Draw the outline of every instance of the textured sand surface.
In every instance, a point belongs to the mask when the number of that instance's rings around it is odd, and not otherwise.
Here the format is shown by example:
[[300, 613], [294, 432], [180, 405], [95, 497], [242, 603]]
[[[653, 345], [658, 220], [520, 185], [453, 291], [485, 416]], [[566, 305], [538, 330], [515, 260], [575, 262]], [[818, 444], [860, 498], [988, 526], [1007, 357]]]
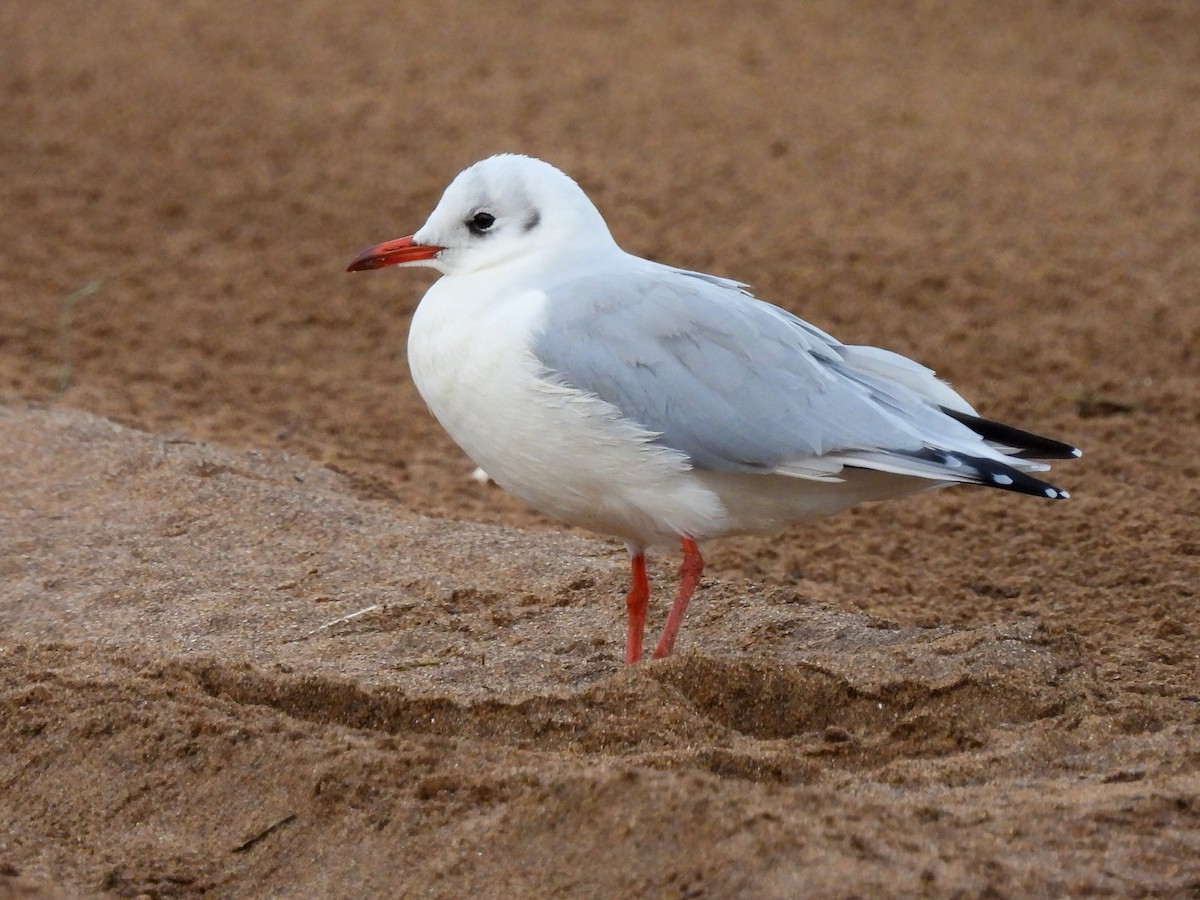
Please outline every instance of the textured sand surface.
[[[1200, 890], [1200, 97], [1200, 13], [1192, 3], [1069, 2], [1001, 12], [991, 3], [645, 4], [440, 3], [88, 4], [54, 0], [0, 7], [0, 897], [104, 896], [759, 897], [832, 896], [1196, 896]], [[403, 342], [427, 272], [342, 273], [358, 248], [415, 230], [458, 169], [499, 150], [538, 154], [577, 177], [627, 250], [735, 278], [846, 341], [885, 345], [934, 366], [987, 415], [1079, 443], [1086, 458], [1054, 469], [1067, 504], [968, 489], [868, 508], [778, 535], [717, 542], [674, 658], [629, 669], [621, 664], [627, 562], [619, 544], [556, 526], [469, 477], [471, 465], [430, 419], [406, 375]], [[651, 629], [662, 624], [675, 559], [654, 562]]]

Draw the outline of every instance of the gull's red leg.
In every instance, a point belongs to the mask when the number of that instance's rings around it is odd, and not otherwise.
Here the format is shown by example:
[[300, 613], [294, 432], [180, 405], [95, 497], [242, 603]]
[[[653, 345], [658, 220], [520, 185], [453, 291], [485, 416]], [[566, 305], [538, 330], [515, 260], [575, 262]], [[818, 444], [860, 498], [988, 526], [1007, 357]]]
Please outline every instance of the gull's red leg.
[[627, 664], [632, 664], [641, 660], [643, 640], [649, 595], [649, 587], [646, 569], [646, 561], [643, 553], [639, 552], [631, 556], [632, 585], [627, 595], [628, 623], [626, 660]]
[[662, 635], [653, 653], [654, 658], [670, 656], [678, 632], [688, 605], [704, 569], [704, 562], [697, 544], [689, 538], [682, 538], [682, 544], [684, 557], [679, 572], [679, 586], [677, 595], [673, 603]]

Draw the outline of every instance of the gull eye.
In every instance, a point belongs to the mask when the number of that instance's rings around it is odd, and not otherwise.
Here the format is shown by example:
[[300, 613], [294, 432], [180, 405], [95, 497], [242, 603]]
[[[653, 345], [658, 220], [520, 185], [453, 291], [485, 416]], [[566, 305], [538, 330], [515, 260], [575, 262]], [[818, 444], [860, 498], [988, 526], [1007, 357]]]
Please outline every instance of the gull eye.
[[495, 216], [489, 212], [479, 211], [466, 223], [469, 230], [473, 235], [481, 235], [491, 228], [495, 222]]

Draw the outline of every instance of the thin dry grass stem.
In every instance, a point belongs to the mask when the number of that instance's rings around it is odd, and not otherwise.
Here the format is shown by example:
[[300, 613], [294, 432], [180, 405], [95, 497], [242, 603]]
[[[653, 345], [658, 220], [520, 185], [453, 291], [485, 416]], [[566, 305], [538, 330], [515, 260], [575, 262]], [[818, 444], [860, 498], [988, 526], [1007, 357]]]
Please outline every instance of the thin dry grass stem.
[[322, 631], [330, 628], [353, 620], [361, 616], [381, 608], [381, 604], [374, 604], [333, 620], [322, 625], [314, 629], [306, 634], [288, 641], [285, 643], [291, 643], [303, 641], [308, 639]]

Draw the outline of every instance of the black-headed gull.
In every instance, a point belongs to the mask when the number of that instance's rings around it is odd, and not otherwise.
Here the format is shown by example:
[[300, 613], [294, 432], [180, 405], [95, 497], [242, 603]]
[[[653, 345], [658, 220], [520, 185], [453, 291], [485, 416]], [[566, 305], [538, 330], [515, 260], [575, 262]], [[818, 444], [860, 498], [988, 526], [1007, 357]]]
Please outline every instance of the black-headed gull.
[[483, 159], [454, 178], [428, 220], [415, 234], [368, 248], [351, 262], [350, 272], [399, 265], [433, 267], [445, 275], [427, 291], [412, 319], [407, 351], [414, 382], [432, 412], [459, 446], [500, 485], [551, 517], [623, 539], [631, 557], [633, 583], [628, 595], [627, 663], [640, 660], [649, 593], [644, 554], [647, 547], [682, 541], [680, 585], [654, 656], [668, 656], [704, 565], [698, 543], [730, 534], [764, 532], [829, 515], [864, 501], [893, 498], [955, 483], [971, 483], [1059, 500], [1068, 494], [1028, 474], [1049, 468], [1033, 459], [1077, 458], [1074, 447], [983, 418], [933, 371], [886, 349], [846, 345], [778, 307], [754, 298], [742, 283], [651, 262], [620, 250], [596, 207], [572, 179], [545, 162], [518, 154]]

